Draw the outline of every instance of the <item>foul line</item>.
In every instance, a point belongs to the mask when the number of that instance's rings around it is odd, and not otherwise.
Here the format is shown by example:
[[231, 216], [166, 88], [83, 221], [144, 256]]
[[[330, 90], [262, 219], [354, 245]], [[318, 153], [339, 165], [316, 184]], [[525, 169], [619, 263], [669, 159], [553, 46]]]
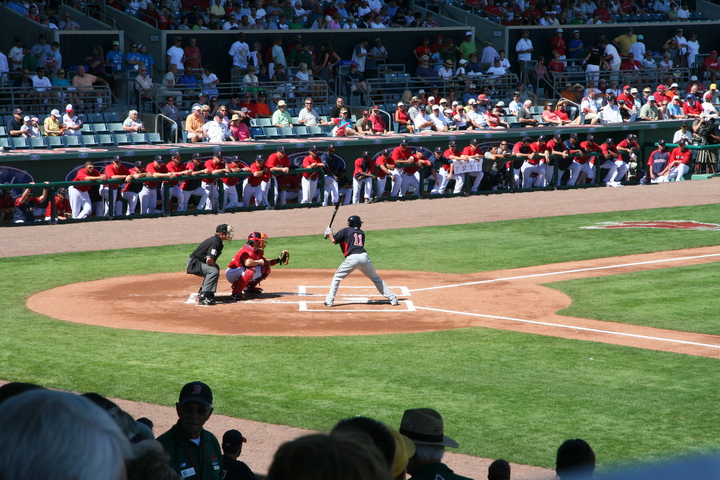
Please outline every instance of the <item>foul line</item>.
[[576, 273], [599, 270], [620, 268], [625, 267], [667, 262], [681, 261], [720, 256], [720, 252], [716, 254], [710, 254], [670, 259], [652, 260], [648, 261], [615, 265], [571, 270], [511, 277], [486, 280], [459, 284], [430, 287], [408, 290], [413, 292], [440, 289], [485, 284], [496, 282], [531, 278]]
[[627, 333], [604, 330], [569, 325], [559, 324], [498, 316], [448, 310], [426, 307], [415, 306], [415, 309], [434, 311], [438, 312], [495, 319], [547, 326], [598, 333], [630, 337], [651, 340], [705, 347], [720, 349], [720, 345], [705, 344], [701, 343], [681, 340]]

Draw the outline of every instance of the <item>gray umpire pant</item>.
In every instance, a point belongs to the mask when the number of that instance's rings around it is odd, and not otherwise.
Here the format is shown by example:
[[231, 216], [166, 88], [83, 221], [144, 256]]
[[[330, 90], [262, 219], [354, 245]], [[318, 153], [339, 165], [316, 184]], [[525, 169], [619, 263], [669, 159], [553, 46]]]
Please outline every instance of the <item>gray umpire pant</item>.
[[219, 268], [217, 265], [213, 266], [210, 266], [203, 262], [200, 265], [204, 279], [201, 287], [199, 293], [201, 295], [214, 294], [216, 292], [219, 275]]

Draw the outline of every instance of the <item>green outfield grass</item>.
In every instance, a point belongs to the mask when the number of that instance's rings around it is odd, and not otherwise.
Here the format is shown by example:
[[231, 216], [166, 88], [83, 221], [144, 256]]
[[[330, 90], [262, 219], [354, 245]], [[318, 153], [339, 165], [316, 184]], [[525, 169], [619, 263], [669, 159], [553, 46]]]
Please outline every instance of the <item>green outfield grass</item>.
[[[116, 276], [181, 271], [193, 244], [106, 252], [88, 252], [4, 259], [0, 265], [4, 295], [0, 299], [0, 378], [34, 382], [50, 386], [172, 406], [182, 383], [199, 378], [215, 389], [217, 413], [267, 422], [314, 429], [327, 429], [341, 417], [363, 413], [397, 426], [405, 408], [429, 406], [436, 408], [446, 417], [447, 433], [459, 440], [463, 453], [547, 467], [553, 466], [555, 448], [566, 438], [586, 438], [595, 449], [602, 465], [719, 445], [713, 419], [720, 414], [715, 379], [720, 375], [718, 360], [479, 328], [416, 334], [323, 338], [238, 337], [170, 334], [120, 330], [58, 322], [29, 311], [23, 304], [28, 295], [57, 285]], [[720, 223], [720, 213], [712, 206], [703, 206], [417, 229], [372, 231], [372, 222], [366, 223], [369, 252], [379, 270], [397, 269], [465, 273], [643, 252], [720, 244], [720, 233], [659, 230], [579, 230], [600, 221], [680, 219]], [[341, 259], [340, 251], [319, 236], [271, 239], [268, 256], [286, 247], [292, 252], [291, 267], [335, 269]], [[225, 265], [242, 241], [228, 245], [220, 263]]]
[[716, 300], [720, 295], [720, 262], [702, 265], [668, 268], [658, 270], [552, 283], [546, 285], [565, 293], [573, 299], [572, 305], [558, 312], [563, 315], [604, 320], [667, 329], [716, 335], [720, 335], [720, 325], [717, 320]]

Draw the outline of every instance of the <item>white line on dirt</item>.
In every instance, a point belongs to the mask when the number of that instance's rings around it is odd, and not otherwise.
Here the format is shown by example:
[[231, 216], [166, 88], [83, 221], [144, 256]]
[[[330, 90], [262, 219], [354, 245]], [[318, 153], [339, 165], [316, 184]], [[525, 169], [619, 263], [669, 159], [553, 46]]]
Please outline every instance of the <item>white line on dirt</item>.
[[720, 252], [716, 254], [710, 254], [677, 258], [656, 260], [607, 266], [578, 269], [557, 272], [553, 272], [520, 276], [502, 278], [457, 284], [414, 289], [408, 290], [411, 292], [423, 291], [467, 286], [492, 283], [495, 282], [550, 276], [599, 270], [611, 269], [650, 264], [691, 260], [701, 258], [716, 257], [720, 256]]
[[637, 338], [666, 342], [683, 344], [720, 349], [720, 345], [707, 344], [682, 340], [657, 337], [606, 330], [595, 329], [591, 328], [560, 324], [507, 317], [457, 311], [427, 307], [414, 306], [415, 309], [470, 316], [524, 323], [548, 326], [576, 330]]

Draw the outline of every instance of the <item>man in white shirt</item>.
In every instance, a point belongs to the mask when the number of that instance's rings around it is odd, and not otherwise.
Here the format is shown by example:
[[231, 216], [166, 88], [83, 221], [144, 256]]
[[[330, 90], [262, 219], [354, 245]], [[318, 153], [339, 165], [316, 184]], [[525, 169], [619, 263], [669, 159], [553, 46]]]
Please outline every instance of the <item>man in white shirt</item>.
[[[622, 62], [622, 59], [618, 52], [617, 48], [613, 45], [609, 43], [605, 40], [599, 44], [601, 48], [604, 48], [603, 59], [609, 64], [610, 68], [613, 72], [619, 72], [620, 66]], [[613, 73], [610, 78], [613, 80], [618, 81], [618, 73]]]
[[532, 42], [529, 38], [529, 30], [522, 30], [521, 39], [517, 43], [515, 48], [518, 56], [518, 61], [521, 74], [521, 81], [525, 81], [527, 75], [526, 71], [527, 67], [527, 62], [531, 61], [531, 55], [534, 50]]
[[244, 69], [248, 67], [249, 45], [245, 41], [245, 33], [241, 31], [238, 35], [238, 40], [232, 44], [228, 54], [232, 58], [233, 67]]
[[435, 131], [444, 131], [448, 130], [447, 123], [443, 114], [442, 113], [439, 105], [434, 105], [431, 113], [429, 117], [433, 123]]
[[434, 123], [428, 114], [427, 115], [424, 109], [420, 109], [414, 119], [415, 132], [431, 131], [433, 129]]
[[588, 94], [581, 102], [581, 110], [585, 115], [585, 123], [598, 124], [601, 119], [599, 113], [599, 109], [601, 106], [601, 99], [597, 95], [595, 88], [589, 90]]
[[207, 139], [211, 142], [224, 142], [229, 136], [229, 132], [227, 127], [222, 121], [221, 116], [215, 116], [213, 120], [208, 122], [203, 125], [202, 129], [203, 133], [203, 137]]
[[236, 15], [234, 14], [230, 14], [228, 18], [228, 20], [223, 26], [223, 30], [239, 29], [240, 27], [236, 20]]
[[72, 104], [68, 104], [66, 107], [66, 112], [62, 118], [62, 123], [66, 128], [64, 135], [67, 136], [72, 135], [77, 136], [81, 135], [81, 131], [83, 123], [81, 119], [77, 115], [74, 111], [74, 108]]
[[174, 64], [180, 69], [184, 62], [184, 50], [182, 47], [182, 37], [176, 36], [174, 41], [174, 45], [169, 48], [166, 53], [167, 57], [167, 65]]
[[0, 77], [4, 77], [9, 73], [10, 69], [8, 59], [6, 55], [1, 51], [0, 52]]
[[486, 118], [484, 114], [478, 112], [477, 107], [478, 107], [477, 102], [473, 99], [471, 99], [467, 102], [470, 109], [467, 113], [467, 117], [470, 122], [474, 128], [481, 129], [485, 129], [487, 125]]
[[49, 78], [45, 76], [45, 67], [38, 67], [36, 71], [36, 75], [32, 76], [31, 79], [34, 89], [34, 96], [38, 99], [38, 103], [43, 103], [41, 99], [49, 98], [52, 95], [50, 91], [52, 88], [52, 84]]
[[493, 47], [491, 41], [485, 41], [485, 46], [482, 52], [481, 63], [493, 63], [495, 58], [499, 58], [499, 54], [497, 50]]
[[640, 34], [641, 35], [637, 35], [637, 42], [633, 43], [628, 52], [634, 54], [634, 58], [640, 60], [645, 56], [646, 48], [645, 44], [643, 42], [644, 37]]
[[356, 45], [353, 52], [352, 57], [352, 62], [357, 63], [357, 72], [361, 74], [361, 78], [364, 75], [367, 56], [371, 55], [370, 54], [367, 49], [369, 42], [367, 38], [363, 38], [360, 44]]
[[8, 55], [10, 66], [13, 71], [20, 70], [22, 66], [23, 58], [24, 60], [23, 47], [23, 42], [22, 38], [18, 36], [19, 37], [15, 37], [15, 45], [9, 50]]
[[314, 110], [313, 106], [313, 102], [312, 98], [306, 98], [305, 103], [305, 107], [299, 112], [298, 117], [298, 123], [306, 126], [327, 125], [331, 125], [333, 122], [326, 122], [322, 121], [318, 113]]

